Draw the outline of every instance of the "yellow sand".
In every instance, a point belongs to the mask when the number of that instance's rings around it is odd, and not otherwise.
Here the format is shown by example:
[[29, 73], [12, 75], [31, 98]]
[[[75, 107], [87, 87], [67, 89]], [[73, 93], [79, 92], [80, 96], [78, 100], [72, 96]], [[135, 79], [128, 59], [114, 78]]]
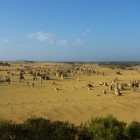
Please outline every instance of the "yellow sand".
[[[73, 77], [67, 78], [63, 80], [55, 76], [49, 76], [54, 80], [43, 81], [43, 84], [41, 84], [39, 78], [35, 83], [35, 88], [31, 88], [32, 78], [30, 75], [25, 75], [26, 82], [20, 83], [17, 76], [11, 76], [11, 84], [9, 85], [6, 83], [0, 84], [0, 119], [13, 120], [17, 122], [22, 122], [28, 118], [35, 117], [41, 117], [53, 120], [69, 121], [73, 123], [78, 124], [87, 120], [94, 116], [105, 116], [110, 113], [118, 119], [129, 123], [134, 120], [140, 121], [140, 88], [136, 88], [136, 90], [132, 91], [128, 88], [122, 92], [122, 96], [115, 96], [113, 92], [108, 92], [108, 86], [104, 87], [102, 86], [98, 86], [99, 82], [106, 81], [109, 83], [116, 77], [120, 80], [127, 82], [130, 80], [140, 80], [140, 75], [137, 71], [133, 70], [128, 70], [122, 71], [122, 75], [116, 75], [115, 72], [117, 70], [112, 70], [105, 68], [106, 76], [98, 75], [89, 75], [91, 76], [83, 75], [74, 75]], [[0, 69], [12, 69], [18, 67], [20, 68], [21, 63], [12, 63], [12, 67], [0, 67]], [[88, 90], [86, 85], [89, 81], [93, 82], [94, 86], [93, 90]], [[37, 63], [35, 64], [27, 64], [34, 66], [43, 66], [47, 63]], [[4, 76], [9, 75], [4, 71], [0, 71], [0, 75]], [[103, 89], [107, 89], [107, 94], [102, 94]], [[58, 85], [52, 85], [53, 81]], [[57, 91], [53, 90], [57, 87], [59, 90]], [[77, 77], [78, 77], [80, 81], [76, 81]], [[28, 87], [26, 83], [28, 81], [29, 85]], [[23, 63], [22, 63], [22, 65], [28, 65]], [[51, 63], [47, 64], [51, 66]], [[132, 73], [132, 75], [129, 74]]]

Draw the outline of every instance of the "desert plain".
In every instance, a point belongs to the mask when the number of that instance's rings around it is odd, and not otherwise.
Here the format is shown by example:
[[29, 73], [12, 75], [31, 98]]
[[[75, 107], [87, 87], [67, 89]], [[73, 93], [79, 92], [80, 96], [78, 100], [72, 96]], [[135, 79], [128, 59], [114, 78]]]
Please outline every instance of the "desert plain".
[[[79, 124], [88, 120], [92, 117], [99, 116], [105, 116], [111, 114], [119, 120], [127, 122], [136, 121], [140, 121], [140, 88], [138, 84], [140, 79], [139, 67], [130, 69], [122, 69], [112, 68], [101, 66], [95, 63], [63, 63], [41, 62], [30, 63], [28, 62], [15, 62], [7, 62], [11, 65], [7, 66], [0, 66], [0, 120], [10, 120], [18, 122], [22, 122], [28, 118], [37, 117], [42, 117], [48, 119], [54, 120], [67, 121], [71, 122], [75, 124]], [[109, 85], [115, 80], [113, 79], [117, 79], [117, 83], [122, 85], [124, 87], [118, 91], [122, 94], [116, 97], [114, 90], [110, 90]], [[40, 77], [44, 74], [47, 75], [48, 79], [43, 79]], [[5, 82], [7, 76], [10, 78], [10, 82]], [[24, 79], [19, 79], [21, 72]], [[137, 83], [137, 86], [130, 84], [131, 82]]]

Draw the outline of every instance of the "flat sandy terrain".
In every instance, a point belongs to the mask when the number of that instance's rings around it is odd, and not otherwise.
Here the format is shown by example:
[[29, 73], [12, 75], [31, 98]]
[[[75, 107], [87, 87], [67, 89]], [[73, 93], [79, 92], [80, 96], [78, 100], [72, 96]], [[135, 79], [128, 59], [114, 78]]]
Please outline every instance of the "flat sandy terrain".
[[[49, 119], [56, 120], [69, 121], [73, 123], [78, 124], [87, 120], [94, 116], [106, 116], [107, 114], [111, 114], [121, 120], [128, 122], [135, 120], [140, 122], [140, 88], [138, 87], [131, 91], [129, 86], [122, 90], [122, 96], [115, 96], [114, 92], [108, 90], [110, 88], [107, 86], [100, 86], [98, 82], [102, 82], [106, 81], [109, 85], [113, 79], [117, 77], [119, 81], [127, 82], [130, 80], [140, 80], [140, 74], [135, 70], [122, 70], [122, 75], [116, 75], [115, 71], [108, 68], [98, 68], [104, 70], [105, 74], [104, 76], [101, 74], [97, 74], [85, 75], [79, 74], [62, 79], [54, 75], [50, 74], [50, 80], [43, 80], [42, 85], [39, 78], [35, 81], [32, 80], [32, 76], [28, 74], [24, 75], [26, 81], [19, 83], [18, 77], [19, 71], [14, 71], [17, 67], [22, 68], [26, 65], [34, 67], [45, 67], [47, 65], [46, 69], [50, 68], [52, 70], [54, 64], [38, 63], [31, 64], [11, 63], [11, 67], [5, 66], [0, 66], [0, 75], [3, 78], [8, 75], [6, 70], [10, 70], [18, 75], [11, 76], [10, 74], [11, 82], [9, 86], [8, 83], [0, 83], [0, 119], [13, 120], [18, 122], [22, 122], [28, 118], [35, 117], [41, 117]], [[87, 85], [89, 81], [93, 83], [93, 89], [89, 90], [87, 89]], [[107, 90], [107, 95], [102, 93], [103, 90]], [[35, 85], [34, 89], [32, 86], [31, 86], [33, 81]], [[28, 80], [29, 85], [26, 84]], [[79, 81], [76, 81], [78, 77]], [[55, 90], [56, 87], [59, 90]], [[97, 67], [95, 65], [95, 70]]]

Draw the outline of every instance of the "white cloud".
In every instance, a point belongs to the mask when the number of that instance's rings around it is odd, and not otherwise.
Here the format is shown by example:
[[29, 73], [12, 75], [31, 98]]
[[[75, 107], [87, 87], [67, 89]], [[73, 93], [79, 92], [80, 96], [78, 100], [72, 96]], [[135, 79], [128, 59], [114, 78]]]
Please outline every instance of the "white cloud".
[[[35, 39], [43, 42], [44, 41], [48, 42], [49, 43], [53, 43], [55, 45], [66, 46], [70, 45], [75, 46], [79, 46], [83, 45], [85, 39], [83, 38], [85, 37], [79, 38], [78, 38], [72, 41], [68, 41], [67, 39], [62, 39], [64, 38], [60, 39], [56, 38], [53, 34], [44, 32], [34, 32], [36, 33], [32, 33], [28, 34], [28, 38], [31, 39]], [[90, 32], [89, 29], [87, 29], [84, 31], [85, 35]]]
[[59, 40], [56, 42], [60, 45], [67, 45], [68, 41], [63, 39], [64, 40]]
[[65, 39], [59, 39], [55, 38], [53, 34], [44, 32], [34, 32], [36, 33], [32, 33], [28, 34], [28, 38], [31, 39], [35, 39], [43, 42], [44, 41], [51, 43], [54, 43], [58, 45], [67, 45], [68, 43], [69, 42]]
[[28, 34], [28, 37], [31, 39], [36, 39], [40, 41], [46, 41], [50, 43], [54, 43], [54, 36], [52, 34], [43, 32], [35, 32], [37, 33], [32, 33]]

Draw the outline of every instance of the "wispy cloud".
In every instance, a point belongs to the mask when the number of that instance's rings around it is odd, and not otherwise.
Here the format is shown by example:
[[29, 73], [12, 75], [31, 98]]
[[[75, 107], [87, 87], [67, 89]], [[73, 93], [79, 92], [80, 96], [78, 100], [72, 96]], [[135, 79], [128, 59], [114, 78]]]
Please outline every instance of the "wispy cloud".
[[68, 41], [64, 39], [63, 40], [59, 40], [58, 39], [57, 44], [62, 45], [67, 45], [68, 43]]
[[63, 46], [68, 44], [68, 41], [65, 39], [57, 39], [53, 34], [44, 32], [34, 32], [36, 33], [32, 33], [28, 34], [28, 38], [31, 39], [35, 39], [40, 41], [45, 42], [45, 41], [52, 44], [52, 43], [55, 44], [59, 45], [63, 45]]
[[[53, 35], [53, 34], [45, 32], [40, 32], [42, 31], [28, 34], [28, 38], [30, 39], [34, 39], [38, 40], [42, 42], [47, 42], [52, 44], [52, 43], [56, 45], [63, 46], [80, 46], [84, 44], [85, 38], [84, 36], [83, 36], [72, 41], [70, 41], [67, 39], [60, 38], [60, 39]], [[89, 29], [86, 29], [84, 32], [85, 34], [90, 32]]]
[[40, 41], [46, 41], [50, 43], [54, 43], [54, 36], [52, 34], [43, 32], [35, 32], [37, 33], [32, 33], [28, 34], [28, 38], [32, 39], [36, 39]]

